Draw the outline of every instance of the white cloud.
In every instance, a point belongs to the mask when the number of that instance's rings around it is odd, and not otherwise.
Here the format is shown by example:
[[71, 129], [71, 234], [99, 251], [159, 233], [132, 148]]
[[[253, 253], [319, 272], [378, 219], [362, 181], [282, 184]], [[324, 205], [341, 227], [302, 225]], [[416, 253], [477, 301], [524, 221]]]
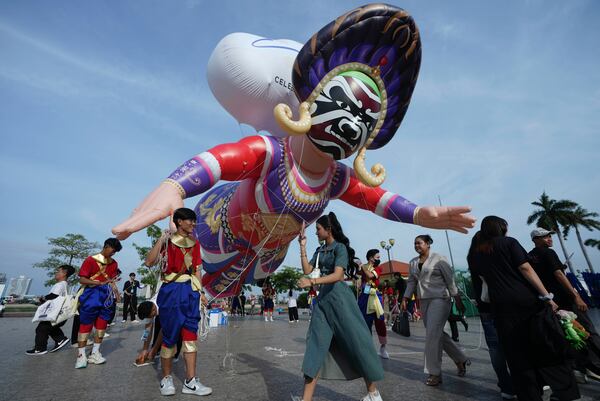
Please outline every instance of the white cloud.
[[[172, 105], [197, 113], [204, 113], [208, 115], [219, 108], [212, 97], [204, 96], [198, 91], [198, 86], [194, 83], [186, 82], [172, 76], [161, 76], [143, 71], [136, 67], [129, 66], [123, 62], [119, 64], [114, 60], [107, 61], [101, 60], [93, 60], [87, 55], [72, 53], [54, 44], [33, 36], [29, 34], [0, 21], [0, 31], [19, 43], [85, 72], [111, 81], [116, 85], [126, 85], [133, 89], [141, 90], [148, 96], [167, 102]], [[24, 76], [24, 74], [5, 69], [3, 74], [14, 79], [31, 81], [35, 84], [41, 82], [41, 86], [54, 90], [61, 89], [60, 85], [52, 85], [52, 81], [57, 77], [44, 80], [43, 77]]]

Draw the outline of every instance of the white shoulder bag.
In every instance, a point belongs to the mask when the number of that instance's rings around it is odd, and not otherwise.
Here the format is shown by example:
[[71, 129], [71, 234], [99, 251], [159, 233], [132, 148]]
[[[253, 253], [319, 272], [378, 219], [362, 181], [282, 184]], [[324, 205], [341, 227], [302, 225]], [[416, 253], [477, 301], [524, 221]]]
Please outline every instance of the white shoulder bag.
[[321, 247], [319, 247], [317, 251], [317, 255], [315, 265], [313, 268], [313, 269], [309, 275], [310, 278], [313, 279], [319, 278], [321, 276], [321, 272], [319, 267], [319, 260], [320, 252]]
[[66, 298], [62, 296], [59, 296], [51, 300], [48, 300], [38, 307], [32, 320], [32, 322], [50, 321], [50, 322], [54, 321], [60, 312]]

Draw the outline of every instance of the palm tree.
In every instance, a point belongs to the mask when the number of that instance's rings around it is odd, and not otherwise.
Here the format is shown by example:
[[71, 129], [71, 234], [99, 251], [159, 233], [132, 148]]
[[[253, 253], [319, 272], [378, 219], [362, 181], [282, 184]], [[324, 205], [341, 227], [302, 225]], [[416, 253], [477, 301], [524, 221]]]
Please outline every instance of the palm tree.
[[587, 239], [584, 244], [587, 246], [594, 247], [600, 250], [600, 240], [591, 239]]
[[598, 213], [588, 211], [580, 206], [578, 206], [575, 210], [567, 215], [567, 219], [569, 224], [564, 227], [563, 233], [565, 238], [566, 238], [571, 227], [574, 227], [581, 248], [587, 263], [590, 272], [594, 274], [594, 270], [584, 245], [579, 229], [580, 226], [592, 231], [593, 229], [600, 230], [600, 221], [593, 219], [598, 216]]
[[527, 219], [527, 224], [529, 225], [536, 221], [536, 226], [549, 230], [555, 231], [559, 240], [565, 257], [566, 263], [571, 273], [575, 275], [575, 271], [569, 258], [560, 228], [561, 226], [565, 227], [569, 225], [567, 216], [578, 206], [575, 202], [568, 200], [558, 200], [551, 199], [544, 191], [539, 200], [530, 203], [540, 209], [534, 211]]

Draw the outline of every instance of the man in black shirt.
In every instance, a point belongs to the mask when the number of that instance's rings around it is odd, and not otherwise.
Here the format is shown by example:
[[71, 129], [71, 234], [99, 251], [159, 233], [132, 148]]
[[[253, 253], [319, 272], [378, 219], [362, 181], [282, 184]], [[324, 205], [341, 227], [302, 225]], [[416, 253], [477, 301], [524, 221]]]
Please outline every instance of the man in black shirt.
[[394, 295], [397, 301], [401, 301], [401, 299], [406, 289], [406, 282], [399, 273], [395, 272], [394, 275], [395, 282], [394, 287]]
[[531, 238], [535, 245], [534, 249], [529, 252], [530, 262], [547, 290], [554, 294], [554, 300], [560, 309], [571, 311], [577, 315], [577, 320], [590, 334], [587, 353], [579, 353], [575, 365], [577, 370], [596, 380], [600, 380], [600, 337], [587, 314], [588, 307], [579, 294], [572, 286], [564, 272], [564, 267], [555, 251], [551, 248], [553, 244], [552, 235], [556, 232], [538, 228], [531, 232]]
[[131, 273], [129, 276], [129, 280], [124, 284], [123, 291], [124, 296], [123, 307], [123, 322], [126, 322], [128, 313], [130, 314], [132, 322], [139, 322], [136, 320], [137, 302], [137, 289], [141, 288], [139, 281], [135, 280], [135, 273]]
[[242, 291], [239, 297], [241, 309], [241, 316], [244, 317], [246, 313], [245, 314], [245, 309], [246, 297], [244, 291]]

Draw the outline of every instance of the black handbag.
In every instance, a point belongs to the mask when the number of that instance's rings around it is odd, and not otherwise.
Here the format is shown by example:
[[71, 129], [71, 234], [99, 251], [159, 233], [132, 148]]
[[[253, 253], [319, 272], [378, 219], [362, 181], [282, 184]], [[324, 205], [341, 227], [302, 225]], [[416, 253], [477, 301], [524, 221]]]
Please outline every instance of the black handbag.
[[404, 311], [397, 316], [392, 326], [392, 331], [402, 336], [410, 337], [410, 333], [409, 316], [408, 312]]

